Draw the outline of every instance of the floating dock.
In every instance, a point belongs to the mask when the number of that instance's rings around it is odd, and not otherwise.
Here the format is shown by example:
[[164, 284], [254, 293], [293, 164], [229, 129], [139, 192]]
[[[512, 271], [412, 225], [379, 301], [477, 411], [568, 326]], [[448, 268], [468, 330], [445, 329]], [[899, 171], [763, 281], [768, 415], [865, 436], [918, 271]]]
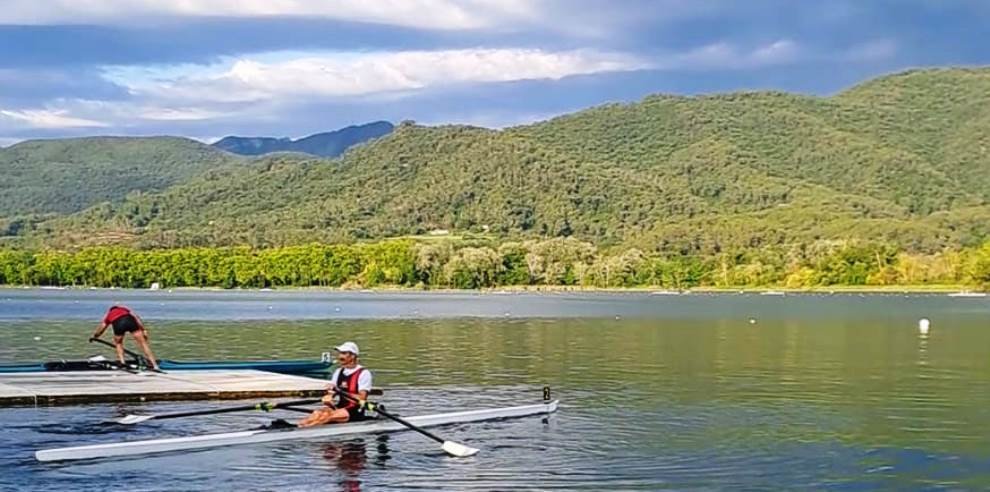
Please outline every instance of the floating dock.
[[64, 405], [88, 403], [181, 400], [236, 399], [263, 397], [306, 397], [323, 395], [328, 383], [324, 380], [252, 370], [204, 370], [200, 371], [174, 371], [166, 374], [150, 372], [132, 373], [120, 371], [89, 371], [1, 374], [0, 379], [0, 407], [20, 405]]

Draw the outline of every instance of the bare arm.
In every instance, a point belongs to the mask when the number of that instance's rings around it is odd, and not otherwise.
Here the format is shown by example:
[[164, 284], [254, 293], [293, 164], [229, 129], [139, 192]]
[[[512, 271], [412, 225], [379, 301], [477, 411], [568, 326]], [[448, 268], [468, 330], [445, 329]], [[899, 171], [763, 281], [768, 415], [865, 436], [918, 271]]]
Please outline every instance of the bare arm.
[[110, 325], [105, 323], [97, 327], [97, 328], [94, 332], [91, 337], [92, 339], [96, 339], [100, 338], [105, 331]]
[[326, 406], [333, 408], [335, 408], [334, 397], [337, 390], [335, 383], [331, 382], [327, 387], [326, 395], [322, 396], [322, 403]]
[[369, 392], [366, 390], [362, 390], [357, 393], [356, 397], [361, 403], [363, 406], [363, 403], [367, 401], [368, 396]]

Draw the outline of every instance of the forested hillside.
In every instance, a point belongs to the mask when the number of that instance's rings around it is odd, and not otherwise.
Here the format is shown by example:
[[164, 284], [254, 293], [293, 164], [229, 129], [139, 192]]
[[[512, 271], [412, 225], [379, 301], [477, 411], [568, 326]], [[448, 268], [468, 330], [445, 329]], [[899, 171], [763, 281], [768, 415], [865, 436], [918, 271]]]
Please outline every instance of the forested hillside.
[[424, 127], [406, 123], [387, 136], [332, 160], [268, 157], [235, 170], [219, 166], [161, 191], [149, 191], [42, 223], [23, 233], [30, 243], [69, 247], [83, 243], [122, 242], [147, 247], [226, 245], [278, 246], [316, 241], [345, 242], [419, 234], [438, 229], [520, 239], [569, 236], [605, 247], [636, 247], [644, 251], [696, 255], [843, 239], [889, 242], [908, 251], [924, 253], [981, 244], [990, 230], [990, 69], [918, 70], [877, 79], [827, 98], [768, 92], [688, 97], [653, 95], [637, 103], [605, 105], [544, 122], [500, 131], [460, 126]]
[[229, 154], [190, 139], [171, 137], [132, 138], [128, 137], [93, 137], [89, 138], [26, 141], [0, 150], [0, 218], [27, 214], [72, 213], [105, 201], [118, 202], [129, 193], [136, 191], [159, 191], [208, 170], [236, 163], [239, 159]]

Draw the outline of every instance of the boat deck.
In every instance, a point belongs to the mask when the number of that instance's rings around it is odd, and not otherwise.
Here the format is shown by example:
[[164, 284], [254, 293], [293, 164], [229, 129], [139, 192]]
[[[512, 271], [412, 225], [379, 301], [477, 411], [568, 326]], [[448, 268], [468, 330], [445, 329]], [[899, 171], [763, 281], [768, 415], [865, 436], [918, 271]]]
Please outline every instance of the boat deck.
[[0, 407], [19, 405], [61, 405], [104, 402], [178, 400], [235, 399], [262, 397], [317, 396], [322, 394], [327, 385], [325, 380], [253, 370], [205, 370], [201, 371], [176, 371], [165, 374], [146, 372], [136, 374], [122, 371], [88, 371], [0, 374]]

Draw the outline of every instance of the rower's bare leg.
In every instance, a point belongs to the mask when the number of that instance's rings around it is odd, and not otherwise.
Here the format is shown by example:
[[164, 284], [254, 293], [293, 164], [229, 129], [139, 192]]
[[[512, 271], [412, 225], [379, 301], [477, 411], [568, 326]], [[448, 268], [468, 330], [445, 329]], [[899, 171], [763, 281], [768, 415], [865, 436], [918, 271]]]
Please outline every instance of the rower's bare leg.
[[132, 333], [134, 338], [151, 364], [153, 369], [159, 370], [157, 360], [152, 352], [146, 336], [144, 330], [137, 330]]
[[349, 412], [345, 409], [320, 408], [316, 410], [309, 416], [297, 423], [297, 427], [306, 427], [329, 424], [349, 422], [350, 417]]
[[118, 360], [122, 366], [126, 364], [124, 355], [124, 351], [123, 342], [124, 338], [123, 335], [114, 335], [113, 338], [114, 347], [118, 357]]

